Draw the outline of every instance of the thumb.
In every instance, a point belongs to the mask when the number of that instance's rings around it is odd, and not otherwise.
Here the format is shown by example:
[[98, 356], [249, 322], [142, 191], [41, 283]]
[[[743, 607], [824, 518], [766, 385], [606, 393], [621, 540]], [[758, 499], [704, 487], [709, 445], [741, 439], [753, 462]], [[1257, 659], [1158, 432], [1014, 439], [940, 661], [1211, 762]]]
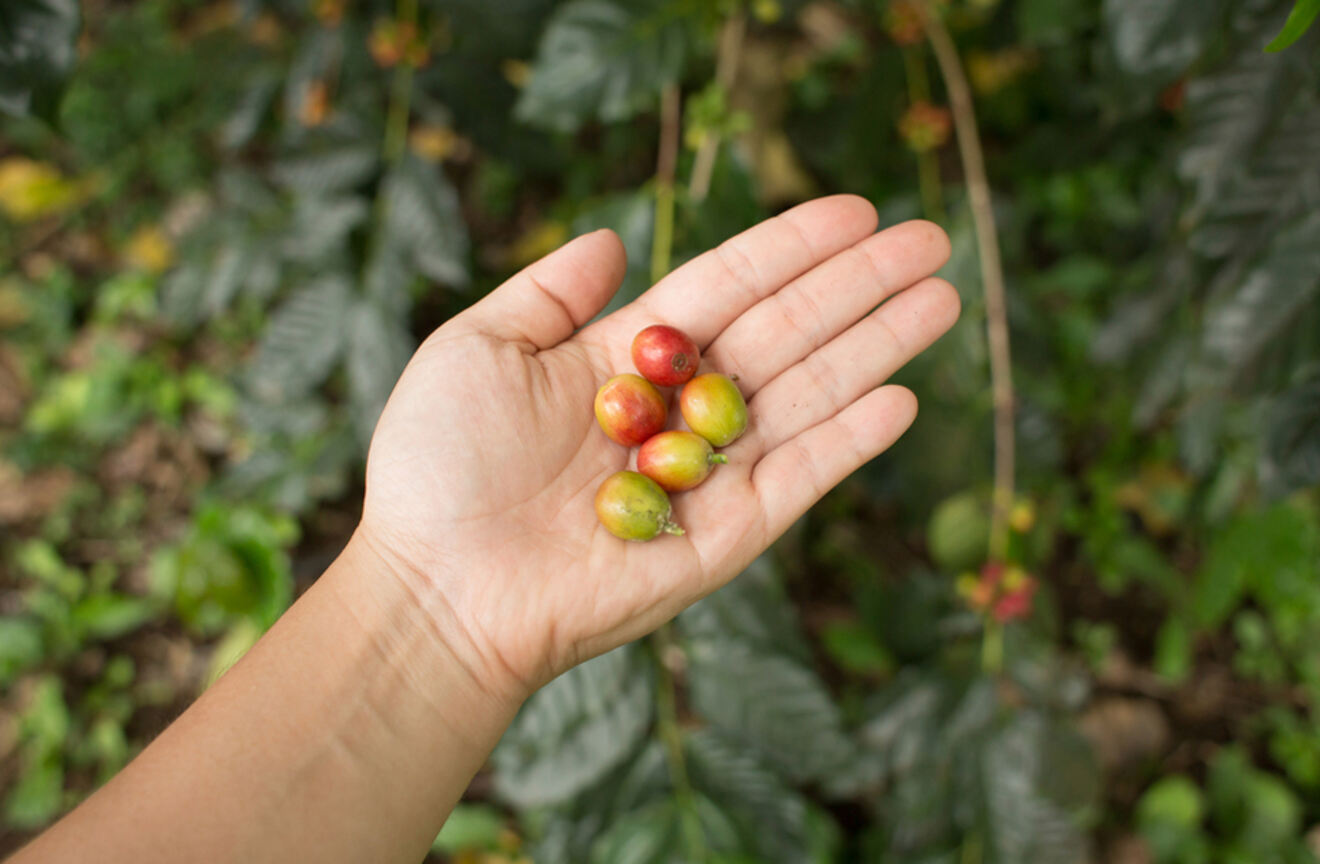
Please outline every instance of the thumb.
[[626, 253], [618, 236], [610, 229], [602, 229], [577, 238], [525, 268], [452, 321], [508, 341], [527, 343], [536, 349], [549, 349], [565, 340], [602, 310], [620, 286], [626, 270]]

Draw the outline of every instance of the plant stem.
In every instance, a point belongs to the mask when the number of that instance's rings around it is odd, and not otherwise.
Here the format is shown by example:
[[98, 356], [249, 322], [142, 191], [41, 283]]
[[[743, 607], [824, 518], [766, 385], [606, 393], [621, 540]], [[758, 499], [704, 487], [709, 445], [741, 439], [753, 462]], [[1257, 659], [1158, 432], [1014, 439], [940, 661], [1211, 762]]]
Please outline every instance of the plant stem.
[[994, 486], [989, 551], [989, 560], [1002, 562], [1008, 550], [1009, 534], [1008, 518], [1014, 494], [1015, 454], [1014, 396], [1004, 277], [991, 195], [969, 85], [954, 43], [930, 0], [914, 4], [919, 13], [949, 95], [977, 242], [982, 280], [985, 295], [994, 411]]
[[679, 812], [687, 856], [697, 864], [706, 861], [708, 856], [704, 834], [696, 804], [696, 798], [687, 773], [681, 730], [678, 721], [675, 676], [666, 659], [678, 649], [672, 631], [672, 622], [667, 622], [656, 631], [652, 640], [657, 664], [657, 732], [665, 749], [670, 778]]
[[[677, 682], [667, 660], [678, 648], [673, 635], [672, 622], [666, 622], [651, 637], [657, 668], [656, 696], [657, 706], [657, 733], [665, 750], [670, 778], [679, 812], [684, 844], [688, 858], [695, 864], [702, 864], [709, 858], [694, 792], [688, 777], [677, 711]], [[679, 139], [680, 114], [679, 89], [676, 83], [665, 86], [661, 100], [661, 125], [656, 177], [656, 207], [651, 262], [651, 282], [656, 283], [667, 274], [671, 266], [674, 211], [674, 187]]]
[[661, 125], [656, 178], [656, 199], [651, 261], [651, 283], [656, 283], [667, 274], [671, 266], [674, 212], [674, 181], [676, 169], [680, 122], [679, 101], [679, 89], [677, 84], [668, 84], [662, 92], [661, 107]]
[[[924, 216], [932, 221], [943, 222], [946, 216], [942, 198], [942, 186], [937, 152], [927, 150], [917, 154], [919, 186]], [[909, 105], [930, 101], [930, 87], [927, 69], [922, 53], [917, 46], [905, 46], [901, 52], [904, 62], [905, 77], [908, 87]]]
[[986, 616], [984, 625], [981, 658], [983, 673], [992, 676], [996, 676], [1002, 671], [1004, 652], [1004, 626], [992, 617]]
[[[411, 97], [414, 70], [408, 58], [404, 56], [396, 67], [393, 76], [383, 147], [383, 157], [388, 164], [393, 164], [402, 156], [406, 145], [409, 122]], [[412, 32], [416, 32], [417, 18], [417, 0], [398, 0], [397, 17], [401, 27], [407, 26]]]
[[[725, 94], [729, 94], [736, 77], [746, 23], [745, 15], [739, 10], [726, 20], [721, 30], [717, 52], [715, 81]], [[708, 133], [697, 152], [689, 185], [689, 195], [693, 201], [701, 202], [707, 196], [721, 140], [719, 132], [713, 131]]]

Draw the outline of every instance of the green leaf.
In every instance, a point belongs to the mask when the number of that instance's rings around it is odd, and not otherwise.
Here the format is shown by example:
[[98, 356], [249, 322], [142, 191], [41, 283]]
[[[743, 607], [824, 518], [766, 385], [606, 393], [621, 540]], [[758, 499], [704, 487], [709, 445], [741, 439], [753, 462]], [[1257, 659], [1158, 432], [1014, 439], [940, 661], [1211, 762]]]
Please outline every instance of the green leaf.
[[[683, 822], [685, 816], [677, 800], [666, 798], [645, 808], [626, 815], [614, 822], [606, 833], [592, 847], [591, 864], [688, 864], [692, 858], [684, 852], [686, 847]], [[735, 829], [725, 814], [709, 800], [699, 797], [696, 802], [696, 816], [706, 849], [713, 853], [732, 853], [739, 849]]]
[[38, 622], [26, 617], [0, 616], [0, 686], [7, 686], [19, 673], [41, 661], [43, 654], [43, 644], [41, 628]]
[[1265, 52], [1276, 53], [1282, 51], [1294, 43], [1303, 36], [1320, 13], [1320, 0], [1296, 0], [1295, 4], [1279, 34], [1264, 48]]
[[1165, 0], [1153, 3], [1146, 0], [1104, 0], [1103, 16], [1114, 55], [1121, 70], [1130, 76], [1151, 76], [1166, 79], [1181, 73], [1201, 52], [1220, 20], [1224, 7], [1224, 0]]
[[608, 196], [595, 202], [576, 217], [571, 224], [573, 235], [578, 236], [603, 228], [611, 229], [619, 236], [625, 248], [627, 263], [627, 270], [621, 287], [597, 317], [605, 317], [640, 296], [650, 285], [650, 261], [655, 203], [654, 196], [647, 190]]
[[344, 140], [328, 138], [280, 160], [272, 167], [272, 176], [279, 184], [305, 195], [326, 195], [349, 190], [365, 182], [375, 174], [379, 166], [378, 150], [373, 144], [351, 139]]
[[766, 653], [780, 653], [803, 663], [811, 662], [811, 651], [802, 632], [795, 607], [784, 589], [782, 573], [771, 553], [766, 553], [754, 560], [743, 573], [722, 588], [695, 604], [679, 616], [678, 623], [685, 637], [692, 640], [735, 640]]
[[1086, 744], [1075, 735], [1064, 735], [1038, 711], [1020, 711], [1002, 731], [986, 740], [981, 751], [985, 788], [985, 805], [988, 811], [996, 862], [1000, 864], [1071, 864], [1085, 859], [1087, 843], [1077, 817], [1098, 797], [1100, 781]]
[[266, 402], [282, 402], [303, 395], [324, 380], [341, 356], [346, 344], [345, 333], [352, 292], [346, 280], [338, 277], [327, 277], [298, 288], [273, 314], [264, 332], [248, 374], [252, 391]]
[[687, 741], [688, 769], [694, 786], [729, 814], [739, 828], [744, 847], [756, 850], [763, 864], [793, 864], [807, 860], [811, 842], [807, 820], [807, 803], [798, 792], [787, 786], [752, 754], [734, 740], [712, 729], [703, 729], [692, 734]]
[[866, 625], [856, 620], [834, 621], [825, 627], [821, 634], [822, 647], [837, 664], [847, 671], [863, 675], [882, 675], [892, 673], [896, 664], [894, 656]]
[[1143, 795], [1137, 806], [1137, 824], [1140, 831], [1152, 848], [1158, 862], [1183, 860], [1179, 853], [1195, 844], [1201, 830], [1200, 825], [1205, 808], [1200, 789], [1189, 779], [1179, 774], [1159, 780]]
[[1320, 364], [1299, 371], [1294, 384], [1274, 399], [1269, 409], [1265, 425], [1268, 430], [1264, 476], [1268, 488], [1285, 492], [1297, 489], [1320, 485]]
[[1300, 313], [1320, 296], [1320, 212], [1314, 212], [1277, 234], [1259, 263], [1247, 273], [1236, 290], [1222, 301], [1207, 304], [1202, 348], [1208, 361], [1218, 368], [1235, 372], [1251, 362], [1302, 318]]
[[35, 114], [49, 120], [53, 118], [65, 78], [73, 67], [76, 57], [75, 43], [80, 29], [79, 5], [77, 0], [6, 0], [0, 7], [0, 111], [16, 116]]
[[653, 106], [662, 87], [678, 80], [682, 70], [688, 37], [683, 15], [674, 13], [664, 0], [638, 0], [624, 3], [617, 0], [573, 0], [557, 9], [544, 31], [531, 72], [531, 77], [514, 110], [519, 120], [548, 129], [571, 133], [593, 117], [610, 123], [624, 120]]
[[501, 797], [518, 807], [523, 808], [571, 800], [629, 757], [642, 741], [653, 714], [654, 698], [651, 664], [636, 645], [627, 645], [580, 665], [560, 676], [527, 701], [495, 752], [496, 788]]
[[282, 238], [283, 251], [288, 259], [315, 265], [324, 265], [325, 261], [342, 252], [348, 245], [350, 232], [366, 221], [369, 214], [368, 202], [364, 198], [353, 195], [340, 195], [324, 196], [318, 194], [298, 197], [294, 208], [293, 219], [286, 236]]
[[[468, 283], [467, 258], [469, 242], [455, 190], [439, 168], [408, 153], [384, 179], [381, 191], [384, 212], [383, 223], [376, 241], [378, 255], [391, 251], [401, 254], [417, 272], [432, 280], [454, 286], [462, 286]], [[369, 292], [387, 298], [390, 292], [406, 291], [408, 284], [401, 280], [392, 284], [385, 282], [368, 284]]]
[[16, 782], [7, 795], [4, 806], [4, 820], [7, 825], [21, 829], [34, 829], [44, 826], [61, 812], [63, 800], [64, 768], [58, 757], [50, 756], [30, 765], [24, 766]]
[[823, 778], [847, 764], [854, 755], [854, 747], [843, 728], [841, 713], [825, 686], [811, 669], [784, 655], [769, 654], [744, 643], [728, 641], [700, 641], [690, 647], [689, 681], [693, 708], [719, 730], [746, 743], [768, 763], [795, 782]]
[[1154, 663], [1155, 671], [1168, 680], [1176, 682], [1184, 680], [1191, 671], [1194, 635], [1191, 625], [1182, 616], [1174, 615], [1166, 619], [1157, 634]]
[[497, 849], [499, 839], [505, 828], [503, 814], [489, 805], [466, 803], [459, 803], [453, 809], [432, 845], [432, 851], [454, 855], [466, 851], [491, 851]]
[[135, 630], [151, 619], [156, 614], [156, 605], [146, 598], [121, 594], [101, 593], [90, 595], [80, 600], [71, 611], [71, 619], [78, 631], [93, 639], [113, 639]]
[[365, 446], [369, 441], [389, 395], [414, 350], [412, 337], [401, 324], [370, 300], [361, 300], [352, 308], [347, 321], [347, 366], [350, 400], [353, 410], [353, 418], [359, 439]]

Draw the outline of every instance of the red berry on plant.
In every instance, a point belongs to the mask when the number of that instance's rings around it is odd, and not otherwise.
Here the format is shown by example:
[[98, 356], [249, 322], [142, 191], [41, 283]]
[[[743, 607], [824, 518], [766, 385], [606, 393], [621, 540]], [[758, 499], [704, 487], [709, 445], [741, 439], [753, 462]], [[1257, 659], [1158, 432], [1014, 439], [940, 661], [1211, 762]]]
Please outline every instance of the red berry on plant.
[[685, 532], [672, 518], [672, 508], [667, 494], [656, 482], [638, 472], [620, 471], [607, 478], [599, 488], [595, 500], [595, 508], [599, 521], [615, 536], [625, 540], [640, 541], [650, 540], [662, 533], [681, 535]]
[[594, 405], [595, 415], [601, 427], [612, 440], [625, 446], [639, 445], [663, 430], [667, 416], [665, 400], [653, 385], [638, 375], [627, 373], [610, 378], [598, 391]]
[[736, 384], [726, 376], [716, 373], [709, 373], [694, 378], [685, 385], [680, 396], [680, 408], [685, 421], [693, 431], [717, 447], [726, 446], [738, 438], [746, 429], [748, 422], [747, 406]]
[[652, 325], [639, 332], [632, 343], [631, 352], [634, 365], [646, 379], [659, 386], [675, 386], [683, 384], [692, 378], [700, 362], [700, 354], [696, 343], [682, 331], [666, 325]]
[[705, 439], [691, 432], [680, 430], [673, 430], [658, 434], [645, 442], [638, 452], [637, 461], [638, 471], [653, 480], [668, 492], [686, 491], [700, 484], [710, 474], [714, 465], [728, 462], [726, 457], [716, 453]]

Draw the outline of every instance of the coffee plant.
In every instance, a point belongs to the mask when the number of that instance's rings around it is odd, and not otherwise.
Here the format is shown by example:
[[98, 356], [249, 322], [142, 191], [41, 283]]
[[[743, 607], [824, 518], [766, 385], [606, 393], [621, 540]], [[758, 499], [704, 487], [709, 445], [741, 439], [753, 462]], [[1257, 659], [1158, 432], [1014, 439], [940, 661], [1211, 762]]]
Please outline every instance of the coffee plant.
[[1320, 468], [1320, 45], [1314, 0], [177, 0], [7, 0], [0, 9], [0, 779], [7, 852], [106, 780], [259, 636], [341, 547], [356, 519], [364, 448], [395, 378], [421, 338], [518, 269], [578, 234], [609, 226], [623, 239], [630, 264], [613, 310], [676, 265], [800, 199], [841, 190], [869, 197], [885, 224], [922, 216], [945, 226], [955, 251], [943, 274], [963, 295], [961, 323], [899, 377], [923, 402], [913, 433], [825, 500], [745, 573], [652, 636], [581, 664], [532, 696], [434, 844], [434, 860], [595, 864], [858, 862], [1029, 864], [1313, 861], [1320, 817]]

